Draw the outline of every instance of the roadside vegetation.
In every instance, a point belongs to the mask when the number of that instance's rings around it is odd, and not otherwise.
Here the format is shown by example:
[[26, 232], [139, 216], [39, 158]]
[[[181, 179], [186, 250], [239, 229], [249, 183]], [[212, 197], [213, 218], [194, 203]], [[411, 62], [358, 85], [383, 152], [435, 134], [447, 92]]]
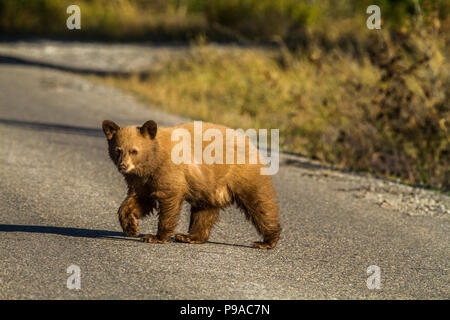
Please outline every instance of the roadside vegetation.
[[[380, 55], [363, 57], [359, 61], [341, 51], [324, 54], [308, 56], [283, 50], [268, 51], [237, 48], [223, 49], [214, 45], [199, 43], [193, 45], [188, 55], [171, 61], [145, 74], [137, 74], [129, 78], [107, 78], [106, 82], [133, 92], [149, 104], [171, 112], [197, 119], [216, 122], [239, 128], [280, 128], [280, 147], [284, 151], [299, 153], [328, 162], [339, 168], [367, 172], [413, 184], [448, 189], [450, 180], [449, 127], [450, 114], [449, 99], [449, 63], [437, 47], [430, 47], [436, 52], [428, 57], [428, 49], [411, 57], [388, 38], [374, 38], [373, 46], [384, 48]], [[410, 45], [420, 40], [405, 39]]]
[[[216, 122], [239, 128], [279, 128], [281, 150], [303, 154], [324, 161], [342, 169], [366, 172], [411, 184], [450, 190], [450, 65], [449, 61], [450, 5], [447, 1], [336, 1], [202, 0], [155, 1], [125, 0], [80, 0], [83, 30], [76, 37], [97, 38], [115, 40], [190, 41], [191, 48], [187, 55], [166, 62], [145, 72], [127, 78], [111, 77], [102, 80], [132, 92], [153, 106], [193, 118]], [[5, 0], [0, 5], [0, 29], [7, 34], [27, 34], [60, 36], [66, 34], [56, 23], [65, 24], [65, 9], [70, 1], [42, 0], [33, 2], [36, 8], [32, 9], [29, 1]], [[381, 6], [383, 23], [381, 31], [366, 29], [366, 9], [371, 3]], [[223, 47], [212, 42], [233, 42], [232, 46]], [[11, 13], [22, 5], [21, 16], [16, 17]], [[53, 16], [44, 27], [41, 23], [47, 16]], [[41, 11], [42, 15], [36, 15], [34, 10]]]

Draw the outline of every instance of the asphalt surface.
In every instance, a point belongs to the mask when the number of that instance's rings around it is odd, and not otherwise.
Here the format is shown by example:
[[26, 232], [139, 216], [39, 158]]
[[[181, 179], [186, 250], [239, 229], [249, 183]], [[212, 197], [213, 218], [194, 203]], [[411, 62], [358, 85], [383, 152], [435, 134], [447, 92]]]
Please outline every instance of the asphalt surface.
[[[70, 73], [3, 60], [0, 66], [0, 299], [142, 299], [431, 299], [449, 299], [449, 220], [441, 217], [426, 215], [408, 215], [388, 207], [381, 206], [350, 191], [360, 180], [349, 174], [330, 175], [322, 174], [322, 169], [303, 160], [284, 161], [274, 181], [279, 200], [283, 231], [279, 244], [275, 249], [266, 251], [250, 248], [251, 243], [258, 239], [256, 232], [240, 212], [232, 208], [223, 213], [207, 244], [193, 245], [172, 242], [167, 244], [146, 244], [122, 234], [116, 212], [126, 192], [124, 181], [108, 158], [105, 139], [100, 128], [102, 119], [111, 119], [121, 124], [141, 124], [150, 118], [162, 125], [178, 123], [184, 119], [145, 107], [126, 94]], [[381, 289], [369, 289], [366, 284], [367, 267], [377, 265], [381, 271]], [[67, 268], [72, 265], [80, 266], [81, 290], [67, 289]], [[141, 222], [141, 233], [155, 233], [157, 218], [151, 217]], [[187, 231], [188, 217], [185, 205], [178, 231]]]

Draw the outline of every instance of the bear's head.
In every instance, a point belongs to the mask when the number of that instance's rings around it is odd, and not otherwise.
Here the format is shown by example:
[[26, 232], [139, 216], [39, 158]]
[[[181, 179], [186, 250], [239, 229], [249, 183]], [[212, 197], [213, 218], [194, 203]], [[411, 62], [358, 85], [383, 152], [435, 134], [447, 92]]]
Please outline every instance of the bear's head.
[[102, 125], [103, 131], [107, 139], [109, 148], [109, 154], [112, 160], [115, 164], [120, 172], [125, 175], [132, 175], [143, 176], [155, 168], [156, 156], [158, 145], [155, 138], [157, 133], [157, 123], [152, 120], [146, 121], [142, 127], [131, 126], [121, 127], [110, 120], [104, 120]]

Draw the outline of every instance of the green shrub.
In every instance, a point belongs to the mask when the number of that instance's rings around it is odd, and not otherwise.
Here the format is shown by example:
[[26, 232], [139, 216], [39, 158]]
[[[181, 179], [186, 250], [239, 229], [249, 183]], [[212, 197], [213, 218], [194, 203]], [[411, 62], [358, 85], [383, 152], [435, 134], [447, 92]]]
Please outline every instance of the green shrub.
[[407, 0], [403, 1], [385, 0], [360, 0], [350, 1], [316, 0], [303, 1], [299, 0], [82, 0], [76, 1], [82, 12], [82, 30], [69, 33], [65, 26], [66, 8], [74, 1], [66, 0], [1, 0], [0, 5], [0, 31], [3, 35], [64, 36], [70, 38], [96, 38], [126, 40], [140, 39], [165, 41], [176, 40], [191, 40], [205, 34], [209, 40], [235, 40], [253, 43], [284, 42], [292, 48], [301, 47], [306, 48], [317, 43], [323, 47], [330, 50], [336, 47], [357, 52], [363, 50], [368, 29], [363, 27], [367, 18], [366, 9], [368, 5], [375, 4], [380, 5], [384, 28], [402, 28], [416, 22], [418, 10], [426, 17], [431, 13], [438, 11], [440, 20], [448, 22], [448, 15], [450, 11], [450, 2], [443, 0]]
[[320, 9], [319, 5], [295, 0], [282, 0], [278, 1], [264, 0], [215, 0], [207, 2], [204, 6], [205, 15], [209, 23], [213, 28], [218, 26], [225, 27], [238, 34], [254, 40], [272, 40], [281, 39], [286, 40], [291, 33], [304, 28], [315, 21], [320, 13]]

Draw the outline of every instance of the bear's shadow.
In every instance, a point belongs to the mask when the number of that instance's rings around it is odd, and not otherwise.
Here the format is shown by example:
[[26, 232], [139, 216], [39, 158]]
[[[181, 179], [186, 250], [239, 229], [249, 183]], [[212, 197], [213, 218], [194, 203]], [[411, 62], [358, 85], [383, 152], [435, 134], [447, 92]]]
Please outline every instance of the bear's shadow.
[[102, 238], [126, 240], [131, 240], [138, 241], [138, 239], [132, 239], [125, 237], [122, 232], [114, 231], [92, 229], [88, 229], [67, 227], [48, 226], [30, 225], [14, 225], [0, 224], [0, 232], [18, 232], [33, 233], [52, 234], [75, 237], [92, 238]]
[[[93, 229], [89, 229], [66, 227], [49, 226], [29, 225], [16, 225], [0, 224], [0, 232], [21, 232], [30, 233], [53, 234], [65, 236], [75, 237], [90, 238], [99, 238], [117, 240], [125, 240], [141, 242], [142, 233], [138, 238], [130, 238], [125, 236], [122, 232], [116, 231], [103, 230]], [[230, 246], [252, 248], [251, 246], [236, 244], [219, 242], [215, 241], [207, 241], [207, 243], [219, 245], [226, 245]]]

